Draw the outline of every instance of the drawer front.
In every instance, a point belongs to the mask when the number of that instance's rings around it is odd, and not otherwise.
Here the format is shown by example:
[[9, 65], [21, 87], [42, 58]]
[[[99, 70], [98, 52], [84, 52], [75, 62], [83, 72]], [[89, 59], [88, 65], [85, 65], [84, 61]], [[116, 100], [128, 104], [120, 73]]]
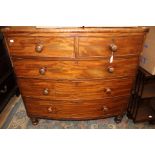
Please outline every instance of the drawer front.
[[120, 98], [112, 98], [103, 100], [83, 101], [50, 101], [35, 99], [27, 98], [23, 98], [29, 116], [32, 117], [36, 116], [37, 117], [45, 117], [55, 119], [70, 119], [74, 120], [89, 119], [101, 118], [109, 116], [114, 116], [122, 113], [122, 108], [123, 110], [124, 105], [128, 104], [129, 97], [122, 97]]
[[[22, 95], [28, 97], [38, 98], [48, 100], [66, 100], [75, 99], [90, 100], [101, 99], [106, 97], [125, 96], [129, 95], [130, 94], [130, 90], [132, 83], [132, 78], [127, 78], [129, 79], [125, 79], [105, 80], [84, 81], [66, 81], [62, 82], [46, 80], [25, 79], [18, 79], [18, 82], [20, 86]], [[29, 87], [28, 83], [32, 84]]]
[[46, 79], [69, 79], [67, 80], [76, 79], [93, 79], [112, 78], [130, 76], [136, 75], [135, 74], [135, 72], [137, 68], [138, 62], [138, 57], [134, 57], [136, 58], [124, 59], [115, 59], [113, 63], [111, 64], [108, 63], [108, 60], [101, 60], [95, 61], [97, 60], [91, 61], [46, 61], [27, 59], [29, 60], [23, 59], [14, 60], [14, 65], [17, 77], [39, 78]]
[[40, 37], [36, 38], [32, 37], [15, 37], [11, 38], [8, 38], [8, 43], [10, 50], [10, 54], [13, 56], [18, 56], [20, 57], [25, 56], [44, 57], [74, 57], [74, 38], [70, 37], [54, 37], [46, 38]]
[[0, 84], [0, 102], [1, 100], [0, 104], [7, 96], [8, 98], [8, 95], [10, 92], [15, 86], [16, 85], [15, 80], [13, 74], [11, 74], [4, 82]]
[[95, 56], [104, 57], [108, 57], [111, 55], [112, 49], [110, 48], [112, 44], [116, 46], [116, 50], [114, 53], [115, 56], [135, 55], [139, 55], [139, 54], [141, 50], [144, 37], [140, 35], [141, 36], [137, 36], [119, 37], [108, 38], [94, 37], [79, 37], [79, 56], [82, 57], [97, 57]]
[[4, 76], [6, 74], [12, 69], [10, 60], [8, 56], [6, 55], [1, 58], [0, 59], [0, 78]]

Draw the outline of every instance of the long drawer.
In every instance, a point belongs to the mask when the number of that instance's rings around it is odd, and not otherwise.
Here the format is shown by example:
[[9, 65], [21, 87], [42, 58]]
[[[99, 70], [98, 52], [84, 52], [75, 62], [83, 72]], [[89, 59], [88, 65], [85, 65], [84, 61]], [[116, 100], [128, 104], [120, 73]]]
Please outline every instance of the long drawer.
[[74, 57], [74, 38], [72, 37], [33, 37], [11, 37], [7, 39], [10, 51], [10, 54], [13, 56], [17, 56], [21, 57], [21, 56], [46, 57]]
[[[143, 35], [136, 35], [135, 36], [113, 37], [115, 36], [107, 37], [79, 37], [79, 56], [82, 57], [106, 57], [110, 55], [111, 54], [111, 50], [116, 50], [115, 52], [115, 56], [135, 55], [139, 55], [140, 50], [141, 51], [143, 39], [144, 39]], [[110, 49], [113, 48], [115, 49]]]
[[[124, 79], [104, 80], [83, 81], [52, 81], [48, 80], [30, 79], [18, 79], [18, 82], [20, 86], [22, 95], [24, 96], [49, 100], [64, 100], [77, 99], [88, 100], [101, 99], [106, 97], [125, 96], [130, 94], [130, 90], [132, 83], [133, 78], [128, 79], [126, 78], [122, 78]], [[27, 84], [30, 83], [30, 85]]]
[[44, 118], [42, 117], [56, 119], [61, 119], [66, 120], [64, 119], [79, 120], [101, 118], [105, 117], [118, 115], [122, 113], [122, 111], [128, 102], [129, 98], [130, 97], [121, 97], [119, 98], [113, 98], [101, 100], [83, 101], [49, 101], [37, 99], [27, 98], [23, 98], [29, 116], [32, 117], [39, 117]]
[[57, 79], [55, 80], [62, 79], [69, 79], [67, 80], [76, 79], [100, 79], [122, 77], [132, 76], [134, 75], [137, 68], [138, 62], [138, 57], [133, 57], [135, 58], [121, 59], [115, 59], [113, 63], [111, 65], [107, 60], [103, 60], [83, 61], [46, 61], [42, 60], [24, 59], [14, 59], [14, 66], [16, 73], [17, 77], [37, 78], [46, 79]]

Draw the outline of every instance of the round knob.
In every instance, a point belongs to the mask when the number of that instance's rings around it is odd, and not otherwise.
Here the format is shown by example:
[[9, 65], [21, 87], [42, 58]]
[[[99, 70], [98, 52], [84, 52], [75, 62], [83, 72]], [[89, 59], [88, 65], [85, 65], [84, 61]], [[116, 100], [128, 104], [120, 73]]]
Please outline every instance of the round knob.
[[39, 53], [41, 53], [43, 49], [43, 45], [41, 44], [37, 44], [35, 48], [35, 51]]
[[109, 73], [113, 73], [114, 72], [114, 68], [112, 67], [108, 67], [108, 71]]
[[44, 75], [46, 71], [46, 69], [45, 68], [41, 68], [40, 70], [39, 68], [39, 73], [42, 75]]
[[149, 115], [148, 118], [150, 118], [150, 119], [154, 117], [151, 115]]
[[110, 88], [106, 88], [105, 90], [106, 94], [111, 94], [111, 89]]
[[104, 106], [103, 105], [103, 110], [104, 112], [108, 111], [108, 107]]
[[118, 48], [117, 45], [113, 44], [110, 44], [109, 47], [112, 52], [116, 52]]
[[45, 95], [48, 95], [49, 93], [48, 87], [47, 89], [46, 87], [43, 91], [44, 96]]

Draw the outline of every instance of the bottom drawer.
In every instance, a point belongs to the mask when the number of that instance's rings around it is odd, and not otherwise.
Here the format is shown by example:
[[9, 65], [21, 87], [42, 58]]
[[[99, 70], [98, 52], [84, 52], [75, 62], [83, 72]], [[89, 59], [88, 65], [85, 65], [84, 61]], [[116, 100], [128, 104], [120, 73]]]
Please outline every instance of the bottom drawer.
[[109, 98], [100, 100], [84, 101], [50, 101], [31, 98], [23, 98], [29, 117], [48, 118], [56, 119], [69, 120], [82, 120], [91, 119], [102, 118], [110, 116], [115, 116], [123, 113], [124, 108], [128, 103], [129, 97], [121, 97], [117, 98]]

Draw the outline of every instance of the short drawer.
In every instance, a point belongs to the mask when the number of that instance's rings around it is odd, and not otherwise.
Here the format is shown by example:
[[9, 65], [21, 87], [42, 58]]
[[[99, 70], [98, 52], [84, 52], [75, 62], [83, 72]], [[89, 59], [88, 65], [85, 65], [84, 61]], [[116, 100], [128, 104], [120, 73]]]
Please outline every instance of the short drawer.
[[62, 79], [74, 80], [77, 79], [101, 79], [121, 77], [134, 76], [137, 68], [138, 62], [138, 57], [133, 57], [135, 58], [123, 59], [115, 59], [113, 63], [111, 65], [107, 60], [79, 61], [45, 61], [41, 60], [25, 59], [14, 59], [14, 65], [17, 77], [37, 78], [46, 79], [57, 79], [55, 80]]
[[22, 57], [22, 56], [43, 57], [74, 57], [74, 38], [72, 37], [48, 37], [50, 38], [42, 37], [13, 37], [7, 39], [9, 47], [10, 54], [13, 56], [17, 56]]
[[[30, 79], [18, 79], [18, 82], [20, 86], [22, 95], [28, 97], [38, 98], [48, 100], [67, 100], [74, 99], [91, 100], [100, 99], [109, 97], [122, 96], [126, 96], [130, 94], [130, 90], [132, 83], [133, 78], [122, 78], [124, 79], [104, 80], [83, 81], [52, 81], [48, 80]], [[30, 83], [32, 85], [27, 85]]]
[[140, 52], [142, 47], [142, 43], [144, 38], [140, 35], [141, 36], [134, 36], [116, 37], [79, 37], [79, 57], [109, 57], [111, 54], [112, 50], [116, 51], [114, 53], [115, 56], [135, 55], [139, 55]]
[[122, 113], [122, 108], [123, 110], [124, 105], [128, 104], [129, 97], [122, 97], [120, 98], [113, 98], [102, 100], [82, 101], [49, 101], [36, 99], [28, 98], [23, 98], [29, 116], [32, 117], [45, 117], [55, 119], [62, 119], [79, 120], [90, 119], [101, 118], [105, 117], [118, 115]]

